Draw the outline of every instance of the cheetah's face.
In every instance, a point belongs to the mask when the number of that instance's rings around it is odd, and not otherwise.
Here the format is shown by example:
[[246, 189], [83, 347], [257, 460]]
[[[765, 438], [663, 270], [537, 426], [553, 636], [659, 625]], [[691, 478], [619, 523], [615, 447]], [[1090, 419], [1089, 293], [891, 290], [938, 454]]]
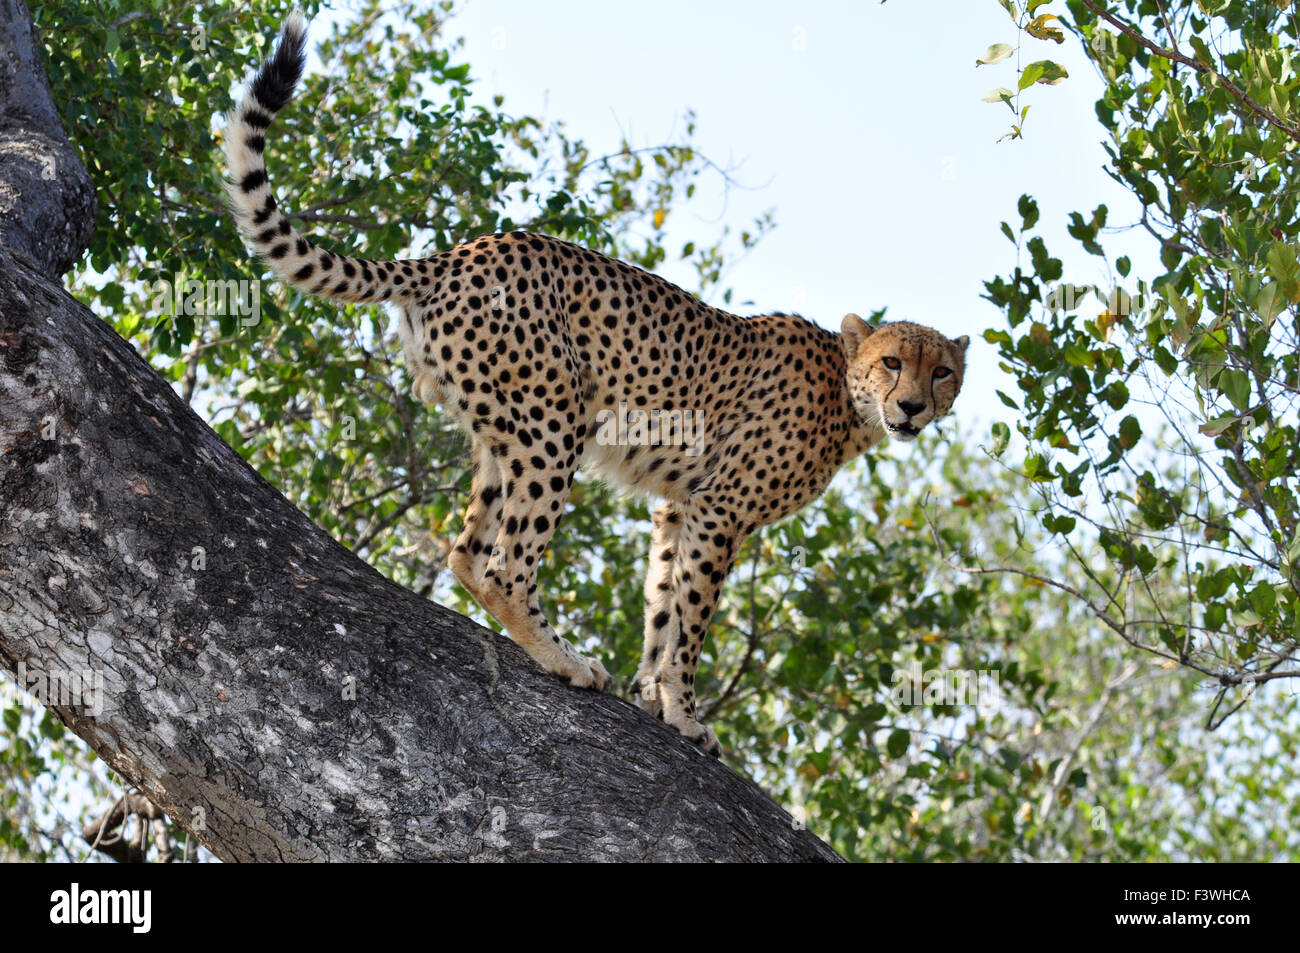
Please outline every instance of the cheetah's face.
[[858, 416], [866, 425], [880, 424], [891, 439], [914, 441], [922, 428], [932, 420], [948, 413], [961, 387], [969, 338], [964, 335], [952, 340], [930, 328], [907, 322], [899, 322], [872, 328], [853, 313], [844, 318], [842, 329], [849, 389]]

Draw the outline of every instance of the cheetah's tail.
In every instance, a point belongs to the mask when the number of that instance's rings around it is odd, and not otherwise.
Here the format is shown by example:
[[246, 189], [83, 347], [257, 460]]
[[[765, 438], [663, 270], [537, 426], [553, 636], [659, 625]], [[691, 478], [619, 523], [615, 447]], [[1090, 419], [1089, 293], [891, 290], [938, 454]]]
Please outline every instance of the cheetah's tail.
[[230, 205], [241, 233], [278, 278], [304, 291], [348, 302], [398, 301], [412, 295], [424, 269], [424, 262], [413, 260], [374, 261], [333, 254], [303, 237], [293, 226], [272, 195], [264, 163], [265, 133], [275, 115], [289, 103], [305, 67], [307, 25], [302, 13], [295, 11], [285, 20], [275, 53], [263, 63], [238, 105], [228, 114], [223, 139], [228, 179], [226, 184]]

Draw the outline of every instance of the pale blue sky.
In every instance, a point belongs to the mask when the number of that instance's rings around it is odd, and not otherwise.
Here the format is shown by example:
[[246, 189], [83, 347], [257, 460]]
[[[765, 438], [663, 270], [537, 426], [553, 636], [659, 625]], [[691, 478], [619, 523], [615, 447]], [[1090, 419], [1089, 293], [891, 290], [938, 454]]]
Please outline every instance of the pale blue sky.
[[[479, 93], [504, 95], [507, 111], [562, 120], [598, 154], [615, 151], [623, 133], [637, 146], [664, 142], [680, 131], [683, 111], [695, 109], [701, 150], [721, 164], [740, 164], [739, 179], [754, 191], [732, 190], [724, 208], [720, 192], [704, 188], [690, 208], [669, 218], [670, 247], [715, 233], [720, 215], [734, 227], [746, 227], [758, 212], [773, 208], [778, 227], [726, 275], [744, 314], [789, 309], [835, 329], [845, 312], [889, 307], [889, 319], [928, 323], [951, 335], [971, 333], [971, 364], [957, 413], [984, 434], [991, 419], [1011, 419], [993, 393], [995, 386], [1015, 395], [1015, 385], [998, 370], [995, 349], [977, 336], [985, 327], [1004, 324], [999, 312], [980, 298], [983, 280], [1014, 268], [1016, 252], [997, 227], [1005, 219], [1017, 225], [1016, 200], [1025, 191], [1038, 198], [1048, 248], [1065, 261], [1067, 281], [1109, 283], [1106, 267], [1064, 232], [1069, 212], [1109, 204], [1111, 225], [1133, 224], [1138, 204], [1104, 172], [1103, 131], [1093, 111], [1101, 83], [1072, 36], [1062, 46], [1025, 37], [1024, 62], [1051, 57], [1066, 66], [1071, 77], [1060, 85], [1027, 90], [1026, 140], [997, 142], [1014, 118], [1006, 106], [979, 101], [993, 86], [1016, 87], [1015, 58], [993, 67], [974, 67], [989, 43], [1017, 41], [1015, 26], [995, 0], [907, 0], [810, 3], [661, 1], [652, 5], [569, 0], [534, 4], [523, 0], [460, 0], [447, 34], [462, 37]], [[1110, 255], [1130, 254], [1137, 274], [1154, 274], [1155, 244], [1137, 229], [1103, 241]], [[670, 261], [658, 271], [688, 286], [694, 275]], [[1064, 7], [1058, 0], [1037, 12]]]

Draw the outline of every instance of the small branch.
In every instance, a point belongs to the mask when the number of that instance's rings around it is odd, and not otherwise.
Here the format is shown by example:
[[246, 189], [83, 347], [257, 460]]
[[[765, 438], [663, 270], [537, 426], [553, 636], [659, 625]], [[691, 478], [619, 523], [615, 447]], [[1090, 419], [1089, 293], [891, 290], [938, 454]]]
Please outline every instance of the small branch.
[[1046, 821], [1068, 776], [1078, 752], [1100, 720], [1118, 688], [1138, 671], [1137, 663], [1130, 663], [1117, 677], [1108, 681], [1100, 698], [1095, 705], [1084, 724], [1080, 727], [1072, 744], [1060, 761], [1049, 790], [1045, 793], [1040, 803], [1039, 814], [1040, 822]]
[[149, 11], [135, 11], [125, 14], [108, 24], [108, 30], [116, 30], [128, 23], [143, 19], [151, 15]]
[[[150, 829], [162, 863], [173, 859], [163, 812], [145, 796], [137, 793], [126, 793], [101, 814], [82, 828], [82, 837], [92, 848], [120, 863], [134, 863], [147, 861]], [[131, 815], [138, 818], [139, 830], [135, 839], [128, 841], [121, 834], [121, 829]]]
[[191, 350], [186, 361], [186, 370], [182, 380], [182, 390], [181, 395], [186, 404], [191, 404], [193, 395], [196, 388], [201, 347], [196, 345]]
[[386, 227], [386, 223], [381, 223], [374, 220], [351, 215], [346, 215], [302, 212], [287, 212], [287, 217], [304, 222], [308, 222], [328, 224], [342, 224], [363, 231], [377, 230]]
[[1152, 53], [1173, 62], [1187, 66], [1200, 75], [1213, 75], [1230, 94], [1250, 110], [1269, 124], [1285, 133], [1295, 141], [1300, 142], [1300, 128], [1288, 123], [1251, 97], [1233, 82], [1213, 68], [1176, 50], [1162, 47], [1147, 38], [1131, 25], [1103, 10], [1092, 0], [1081, 0], [1084, 6]]
[[922, 505], [922, 513], [930, 529], [940, 556], [948, 566], [956, 571], [974, 575], [1007, 574], [1018, 575], [1067, 593], [1079, 600], [1099, 621], [1133, 647], [1182, 666], [1216, 681], [1222, 686], [1249, 684], [1255, 685], [1275, 679], [1300, 677], [1300, 669], [1272, 671], [1283, 660], [1279, 660], [1263, 673], [1248, 671], [1214, 671], [1188, 659], [1137, 640], [1128, 632], [1129, 624], [1118, 622], [1108, 615], [1081, 591], [1068, 583], [1015, 567], [997, 566], [986, 567], [961, 565], [948, 557], [937, 529], [926, 508]]

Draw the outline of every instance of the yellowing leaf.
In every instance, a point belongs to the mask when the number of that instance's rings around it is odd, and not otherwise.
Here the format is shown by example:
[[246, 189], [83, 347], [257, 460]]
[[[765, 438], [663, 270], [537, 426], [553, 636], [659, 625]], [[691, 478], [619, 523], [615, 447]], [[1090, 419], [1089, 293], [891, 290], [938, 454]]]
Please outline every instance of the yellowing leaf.
[[1026, 31], [1033, 37], [1044, 40], [1051, 40], [1059, 44], [1066, 41], [1062, 30], [1046, 26], [1049, 21], [1060, 21], [1057, 16], [1050, 14], [1043, 14], [1033, 18], [1025, 27]]
[[1119, 319], [1119, 315], [1113, 313], [1108, 310], [1097, 316], [1096, 323], [1103, 342], [1109, 343], [1114, 325]]
[[656, 229], [662, 228], [663, 225], [666, 218], [666, 210], [663, 208], [657, 208], [653, 214], [653, 224]]

